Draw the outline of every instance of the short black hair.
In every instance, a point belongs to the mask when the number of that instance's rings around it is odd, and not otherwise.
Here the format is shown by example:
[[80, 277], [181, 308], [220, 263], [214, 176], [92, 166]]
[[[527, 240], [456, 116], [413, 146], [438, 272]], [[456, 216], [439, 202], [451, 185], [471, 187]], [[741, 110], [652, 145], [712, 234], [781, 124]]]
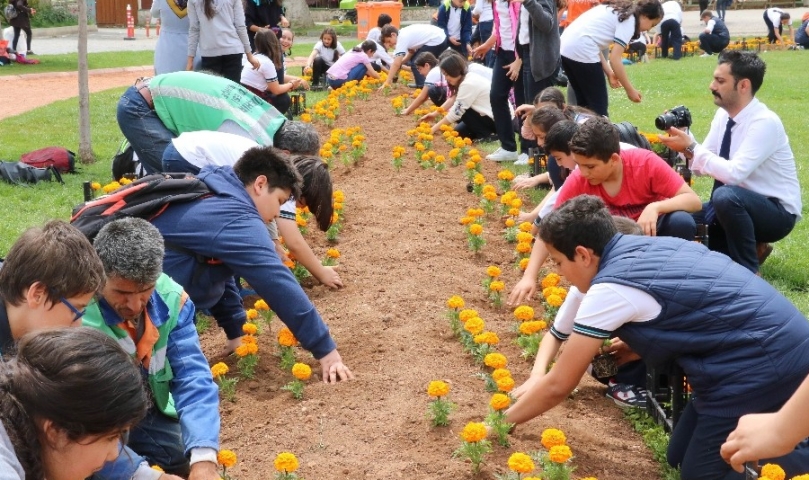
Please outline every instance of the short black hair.
[[581, 246], [592, 250], [595, 255], [601, 257], [606, 245], [616, 234], [617, 230], [613, 217], [607, 209], [603, 201], [598, 197], [590, 195], [580, 195], [567, 201], [547, 215], [541, 220], [539, 236], [542, 241], [552, 246], [570, 260], [574, 258], [576, 246]]
[[268, 146], [259, 146], [248, 149], [233, 166], [234, 173], [246, 187], [254, 183], [259, 176], [266, 176], [270, 189], [281, 188], [290, 190], [293, 197], [300, 198], [302, 181], [300, 175], [288, 157], [279, 150]]
[[570, 141], [570, 149], [572, 153], [586, 157], [599, 159], [607, 163], [613, 154], [620, 153], [620, 140], [619, 133], [617, 129], [610, 120], [604, 117], [598, 116], [589, 118], [579, 128]]
[[732, 50], [725, 50], [718, 56], [718, 64], [728, 64], [730, 69], [731, 74], [734, 78], [734, 87], [740, 80], [747, 79], [751, 82], [752, 94], [755, 95], [763, 83], [763, 79], [766, 71], [766, 64], [755, 52]]
[[553, 125], [546, 133], [544, 148], [545, 152], [549, 153], [555, 151], [562, 152], [569, 155], [571, 152], [569, 144], [572, 138], [578, 130], [579, 126], [576, 122], [569, 120], [564, 120]]
[[380, 37], [383, 41], [387, 38], [394, 34], [398, 34], [398, 29], [394, 26], [390, 24], [388, 24], [381, 28], [381, 33]]
[[325, 231], [330, 227], [333, 210], [333, 204], [332, 200], [333, 187], [328, 165], [319, 158], [311, 156], [298, 156], [292, 159], [293, 164], [302, 178], [301, 196], [295, 198], [300, 198], [316, 219], [320, 230]]
[[416, 67], [422, 67], [425, 65], [429, 64], [431, 68], [432, 68], [438, 65], [438, 60], [433, 53], [425, 51], [420, 53], [414, 58], [413, 62]]
[[389, 14], [383, 13], [382, 13], [378, 16], [377, 21], [377, 27], [381, 29], [382, 28], [387, 25], [392, 23], [392, 18]]

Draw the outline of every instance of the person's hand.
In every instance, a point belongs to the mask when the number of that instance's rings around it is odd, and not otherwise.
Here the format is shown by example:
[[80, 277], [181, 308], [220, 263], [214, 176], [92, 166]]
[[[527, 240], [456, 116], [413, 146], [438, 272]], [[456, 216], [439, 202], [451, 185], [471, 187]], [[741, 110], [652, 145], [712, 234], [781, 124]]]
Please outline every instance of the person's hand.
[[544, 375], [544, 373], [532, 373], [528, 379], [522, 384], [514, 389], [510, 394], [516, 399], [518, 399], [530, 390]]
[[610, 345], [601, 348], [601, 353], [611, 353], [617, 364], [619, 366], [623, 365], [627, 363], [641, 359], [641, 357], [636, 353], [623, 341], [616, 337], [612, 339]]
[[515, 114], [519, 116], [524, 118], [526, 115], [534, 111], [535, 107], [531, 104], [525, 104], [521, 105], [515, 109]]
[[642, 228], [644, 235], [651, 236], [656, 236], [656, 228], [659, 215], [657, 204], [654, 201], [646, 206], [640, 215], [637, 221], [638, 225]]
[[537, 286], [536, 288], [537, 282], [531, 278], [522, 278], [513, 288], [509, 295], [507, 303], [511, 306], [521, 304], [526, 300], [531, 299], [536, 292]]
[[303, 81], [303, 80], [299, 78], [293, 78], [290, 83], [292, 84], [292, 88], [293, 90], [299, 88], [301, 85]]
[[520, 190], [534, 187], [539, 184], [539, 180], [534, 177], [525, 177], [516, 179], [512, 183], [512, 189], [516, 191]]
[[456, 37], [449, 37], [448, 40], [452, 45], [456, 45], [456, 46], [460, 45], [460, 43]]
[[289, 21], [286, 17], [282, 15], [279, 22], [280, 27], [284, 28], [288, 28], [290, 26], [290, 22]]
[[221, 351], [219, 356], [225, 357], [235, 352], [236, 348], [240, 346], [242, 342], [242, 336], [236, 338], [227, 340], [226, 344], [222, 351]]
[[423, 115], [423, 116], [419, 118], [419, 122], [426, 122], [433, 121], [440, 114], [436, 111]]
[[317, 278], [318, 281], [327, 287], [334, 290], [342, 288], [343, 286], [342, 280], [336, 270], [337, 266], [325, 266], [322, 273]]
[[336, 349], [331, 352], [319, 360], [322, 368], [322, 376], [324, 383], [335, 383], [339, 380], [343, 381], [355, 378], [353, 374], [343, 362], [339, 353]]
[[188, 58], [186, 66], [186, 71], [193, 71], [193, 58]]
[[[220, 476], [218, 471], [217, 464], [207, 461], [203, 461], [192, 464], [190, 468], [190, 473], [187, 480], [219, 480]], [[164, 477], [160, 476], [161, 480]]]
[[621, 87], [621, 83], [613, 71], [608, 74], [608, 80], [611, 88], [616, 89], [620, 87]]
[[773, 413], [765, 414], [749, 414], [741, 417], [735, 430], [730, 433], [720, 450], [720, 455], [736, 472], [743, 472], [745, 462], [755, 461], [765, 458], [774, 458], [782, 456], [794, 450], [795, 445], [790, 442], [787, 436], [781, 434], [779, 429], [773, 428], [773, 425], [778, 425], [777, 414]]
[[472, 51], [472, 54], [473, 58], [483, 58], [488, 52], [491, 48], [489, 45], [488, 48], [485, 44], [481, 44]]
[[533, 223], [533, 222], [536, 218], [537, 217], [530, 212], [526, 212], [520, 211], [516, 221], [518, 225], [519, 224], [525, 222], [529, 222]]
[[672, 127], [667, 130], [668, 136], [662, 135], [659, 136], [660, 141], [667, 147], [672, 150], [679, 152], [683, 152], [693, 141], [689, 135], [685, 131]]
[[640, 103], [642, 99], [642, 97], [641, 93], [637, 90], [633, 88], [626, 90], [627, 98], [628, 96], [629, 100], [635, 103]]
[[[181, 477], [165, 473], [162, 473], [158, 478], [158, 480], [185, 480]], [[209, 477], [212, 478], [217, 479], [219, 478], [218, 474], [217, 477]], [[192, 477], [189, 477], [189, 480], [192, 480]]]
[[36, 14], [36, 10], [35, 8], [31, 8], [30, 11], [30, 15], [32, 16]]
[[[383, 91], [391, 86], [391, 82], [390, 84], [387, 80], [379, 87], [378, 91], [382, 92]], [[389, 79], [391, 78], [389, 77], [388, 77]]]
[[258, 70], [260, 68], [260, 64], [258, 60], [251, 54], [253, 53], [249, 53], [248, 52], [247, 57], [248, 62], [252, 65], [254, 70]]
[[308, 65], [304, 67], [303, 72], [306, 75], [311, 75], [313, 74], [313, 70], [311, 65]]
[[516, 81], [521, 72], [522, 66], [522, 61], [519, 57], [515, 61], [510, 64], [502, 67], [506, 70], [506, 76], [512, 80], [512, 81]]

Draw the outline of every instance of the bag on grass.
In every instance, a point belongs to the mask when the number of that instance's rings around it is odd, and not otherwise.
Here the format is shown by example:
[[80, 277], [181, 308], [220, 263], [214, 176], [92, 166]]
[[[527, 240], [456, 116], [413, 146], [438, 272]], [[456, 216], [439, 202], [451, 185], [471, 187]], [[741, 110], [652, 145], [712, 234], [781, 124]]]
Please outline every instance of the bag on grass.
[[648, 150], [653, 150], [651, 145], [646, 137], [641, 134], [633, 124], [627, 121], [624, 121], [619, 123], [614, 123], [614, 126], [618, 129], [620, 141], [641, 148]]
[[131, 177], [140, 178], [145, 176], [139, 161], [136, 156], [133, 147], [125, 138], [119, 147], [118, 151], [113, 158], [111, 166], [113, 180], [119, 180], [124, 177]]
[[40, 149], [22, 155], [21, 162], [36, 168], [42, 168], [53, 167], [61, 173], [75, 173], [75, 153], [62, 147], [57, 147], [53, 146]]
[[34, 184], [43, 181], [52, 181], [54, 180], [64, 184], [58, 171], [54, 167], [40, 168], [33, 167], [19, 162], [0, 162], [0, 178], [9, 183], [17, 185], [26, 184]]
[[4, 9], [4, 14], [7, 20], [11, 20], [17, 17], [18, 16], [18, 12], [15, 6], [11, 3], [9, 3]]

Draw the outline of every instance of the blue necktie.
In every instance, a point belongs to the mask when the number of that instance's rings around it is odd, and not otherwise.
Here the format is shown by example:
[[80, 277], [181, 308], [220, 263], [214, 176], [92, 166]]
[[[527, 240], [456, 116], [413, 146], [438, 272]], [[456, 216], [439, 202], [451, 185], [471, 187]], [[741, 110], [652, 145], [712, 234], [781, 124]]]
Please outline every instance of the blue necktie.
[[[724, 134], [720, 145], [719, 156], [729, 161], [731, 140], [731, 131], [736, 122], [732, 119], [728, 118]], [[711, 224], [715, 219], [715, 211], [711, 203], [709, 202], [704, 210], [704, 216], [706, 224]], [[717, 188], [725, 184], [717, 179], [715, 179], [712, 191], [712, 195]]]

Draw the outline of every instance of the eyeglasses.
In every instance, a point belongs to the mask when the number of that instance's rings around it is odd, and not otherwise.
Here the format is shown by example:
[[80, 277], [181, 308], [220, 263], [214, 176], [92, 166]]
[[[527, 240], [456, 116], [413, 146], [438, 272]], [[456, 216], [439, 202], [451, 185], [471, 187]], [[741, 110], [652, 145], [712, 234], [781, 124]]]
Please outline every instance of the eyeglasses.
[[75, 322], [81, 319], [85, 314], [87, 309], [79, 310], [65, 298], [61, 296], [60, 301], [66, 306], [73, 312], [75, 316], [71, 322]]

